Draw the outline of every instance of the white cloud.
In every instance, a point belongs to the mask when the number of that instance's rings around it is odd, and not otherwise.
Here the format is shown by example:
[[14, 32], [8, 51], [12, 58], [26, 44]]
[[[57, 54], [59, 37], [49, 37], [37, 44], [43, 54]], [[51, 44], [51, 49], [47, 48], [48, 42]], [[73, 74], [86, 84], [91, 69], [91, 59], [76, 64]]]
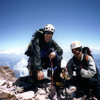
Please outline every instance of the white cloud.
[[0, 54], [20, 54], [24, 53], [24, 50], [20, 49], [12, 49], [10, 50], [0, 50]]
[[27, 59], [28, 57], [24, 55], [24, 50], [20, 49], [13, 49], [9, 50], [6, 50], [2, 51], [4, 50], [0, 51], [0, 56], [3, 57], [4, 61], [3, 59], [2, 63], [8, 65], [9, 63], [9, 69], [10, 67], [13, 71], [14, 69], [15, 75], [17, 78], [19, 77], [28, 75], [28, 70], [26, 66], [27, 66]]
[[22, 58], [21, 61], [18, 62], [14, 67], [15, 76], [18, 78], [20, 77], [27, 76], [29, 73], [27, 67], [27, 60], [24, 58]]
[[27, 66], [27, 60], [23, 58], [22, 57], [21, 61], [20, 61], [13, 67], [16, 68], [17, 68], [21, 66], [22, 67]]

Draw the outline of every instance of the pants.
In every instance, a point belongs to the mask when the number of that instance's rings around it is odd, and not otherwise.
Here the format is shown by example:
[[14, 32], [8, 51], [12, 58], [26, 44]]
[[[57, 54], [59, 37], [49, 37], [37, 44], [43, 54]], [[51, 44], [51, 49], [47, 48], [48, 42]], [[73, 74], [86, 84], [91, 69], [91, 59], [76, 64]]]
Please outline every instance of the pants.
[[81, 77], [82, 76], [76, 76], [78, 77], [73, 77], [69, 80], [66, 81], [66, 85], [67, 87], [74, 86], [77, 88], [76, 95], [77, 98], [81, 97], [85, 95], [89, 96], [89, 93], [90, 87], [88, 83], [89, 80]]
[[100, 100], [100, 79], [96, 78], [91, 78], [89, 82], [90, 86], [91, 89], [92, 87], [93, 92], [97, 98], [99, 100]]
[[91, 88], [94, 95], [95, 95], [98, 100], [100, 100], [100, 80], [96, 78], [93, 78], [89, 79], [83, 78], [80, 76], [81, 77], [77, 77], [72, 79], [67, 82], [67, 84], [73, 85], [77, 87], [79, 89], [77, 90], [81, 90], [85, 93], [82, 93], [87, 95], [88, 98], [90, 95], [89, 93]]

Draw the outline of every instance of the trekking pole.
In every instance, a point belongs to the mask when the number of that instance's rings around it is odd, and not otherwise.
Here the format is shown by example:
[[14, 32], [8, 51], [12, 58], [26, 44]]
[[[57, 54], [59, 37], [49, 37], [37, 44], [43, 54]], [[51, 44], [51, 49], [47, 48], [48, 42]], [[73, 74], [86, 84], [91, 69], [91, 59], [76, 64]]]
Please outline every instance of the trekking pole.
[[53, 62], [51, 60], [51, 89], [53, 89]]

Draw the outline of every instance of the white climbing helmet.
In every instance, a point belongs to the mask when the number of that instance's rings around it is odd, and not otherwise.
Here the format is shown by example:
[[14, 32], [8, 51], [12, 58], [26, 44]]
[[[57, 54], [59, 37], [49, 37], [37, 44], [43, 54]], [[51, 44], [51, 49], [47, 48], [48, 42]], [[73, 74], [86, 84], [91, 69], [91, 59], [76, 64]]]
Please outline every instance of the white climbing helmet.
[[53, 33], [55, 32], [55, 29], [53, 25], [49, 24], [47, 24], [46, 26], [45, 24], [44, 31], [49, 31]]
[[76, 48], [79, 48], [83, 46], [81, 45], [80, 41], [75, 41], [71, 43], [70, 48], [72, 50]]

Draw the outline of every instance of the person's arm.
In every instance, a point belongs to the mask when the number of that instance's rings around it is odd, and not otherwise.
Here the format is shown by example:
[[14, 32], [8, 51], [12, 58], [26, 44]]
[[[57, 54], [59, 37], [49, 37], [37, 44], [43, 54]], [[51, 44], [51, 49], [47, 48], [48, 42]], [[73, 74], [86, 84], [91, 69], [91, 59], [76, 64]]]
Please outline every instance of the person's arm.
[[39, 42], [39, 38], [37, 39], [36, 40], [31, 42], [31, 52], [32, 50], [31, 54], [32, 56], [31, 55], [32, 61], [32, 63], [36, 71], [37, 70], [42, 70], [41, 62], [40, 51]]
[[94, 76], [96, 73], [96, 66], [94, 61], [92, 57], [88, 55], [87, 57], [87, 61], [88, 65], [87, 64], [88, 69], [83, 69], [82, 67], [80, 74], [81, 72], [82, 77], [86, 78], [90, 78]]
[[36, 41], [32, 42], [32, 62], [34, 67], [37, 72], [37, 76], [38, 80], [42, 80], [44, 78], [44, 74], [42, 70], [43, 69], [41, 63], [40, 49], [39, 44], [39, 39], [36, 39]]
[[52, 55], [55, 55], [55, 53], [58, 58], [58, 60], [61, 60], [62, 58], [63, 51], [61, 47], [53, 40], [52, 43], [52, 48], [51, 46], [52, 50], [54, 48], [53, 54], [51, 51]]
[[68, 76], [71, 78], [73, 75], [72, 67], [73, 65], [73, 59], [71, 58], [68, 62], [66, 66], [68, 72]]

